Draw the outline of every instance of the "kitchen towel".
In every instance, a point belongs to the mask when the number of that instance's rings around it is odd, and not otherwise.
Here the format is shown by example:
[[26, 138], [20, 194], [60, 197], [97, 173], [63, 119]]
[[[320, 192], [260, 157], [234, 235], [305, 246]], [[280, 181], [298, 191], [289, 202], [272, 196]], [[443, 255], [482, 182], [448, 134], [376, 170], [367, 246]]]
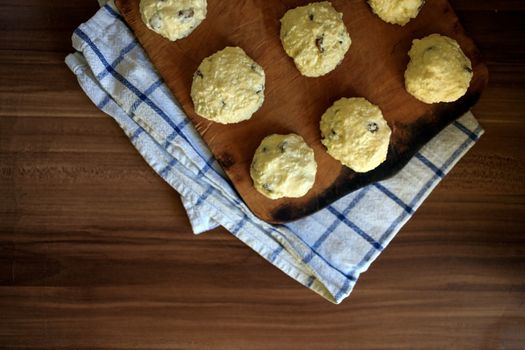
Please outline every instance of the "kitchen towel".
[[339, 303], [350, 294], [358, 278], [380, 254], [439, 182], [482, 135], [483, 130], [470, 112], [450, 125], [418, 152], [402, 171], [392, 178], [368, 186], [348, 195], [313, 215], [285, 225], [271, 225], [255, 217], [241, 200], [218, 164], [150, 62], [113, 3], [109, 1], [88, 21], [77, 28], [72, 37], [73, 47], [77, 52], [66, 57], [66, 63], [77, 77], [81, 87], [98, 108], [112, 117], [120, 126], [149, 165], [180, 194], [194, 232], [199, 234], [221, 225], [268, 261], [299, 282], [334, 303]]

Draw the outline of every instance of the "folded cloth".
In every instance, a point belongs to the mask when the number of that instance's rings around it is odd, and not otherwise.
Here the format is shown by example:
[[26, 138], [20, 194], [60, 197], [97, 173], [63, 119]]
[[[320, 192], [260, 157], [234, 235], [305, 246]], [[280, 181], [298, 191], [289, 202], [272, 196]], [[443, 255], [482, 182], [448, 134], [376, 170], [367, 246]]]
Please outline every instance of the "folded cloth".
[[255, 217], [239, 197], [220, 167], [150, 62], [113, 3], [109, 1], [87, 22], [76, 29], [72, 37], [73, 45], [77, 52], [66, 57], [66, 63], [76, 75], [82, 88], [97, 107], [114, 118], [149, 165], [180, 194], [194, 232], [200, 233], [221, 225], [271, 263], [302, 284], [334, 303], [339, 303], [350, 294], [358, 278], [380, 254], [432, 190], [484, 132], [470, 112], [450, 125], [418, 152], [402, 171], [392, 178], [368, 186], [348, 195], [315, 214], [285, 225], [271, 225]]

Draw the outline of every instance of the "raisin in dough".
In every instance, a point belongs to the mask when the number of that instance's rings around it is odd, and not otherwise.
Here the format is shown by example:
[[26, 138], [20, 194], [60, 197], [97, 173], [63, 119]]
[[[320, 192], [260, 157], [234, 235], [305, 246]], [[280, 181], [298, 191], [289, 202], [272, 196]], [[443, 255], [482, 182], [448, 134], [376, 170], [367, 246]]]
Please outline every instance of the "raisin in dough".
[[250, 119], [253, 114], [261, 107], [264, 101], [265, 77], [264, 69], [255, 62], [239, 47], [227, 47], [203, 60], [194, 75], [191, 90], [191, 95], [196, 113], [204, 118], [218, 123], [227, 124], [235, 123]]
[[457, 100], [465, 94], [469, 87], [473, 74], [471, 61], [465, 55], [457, 42], [451, 38], [437, 34], [436, 33], [419, 40], [414, 40], [410, 52], [409, 50], [410, 61], [405, 72], [405, 87], [408, 92], [421, 101], [427, 103], [452, 102]]
[[330, 155], [356, 172], [367, 172], [375, 168], [386, 160], [390, 139], [391, 131], [378, 106], [372, 104], [364, 98], [343, 98], [335, 102], [323, 115], [320, 124], [322, 141]]
[[141, 0], [140, 4], [140, 8], [142, 19], [148, 28], [168, 39], [174, 41], [186, 37], [205, 19], [207, 12], [207, 0]]
[[290, 10], [281, 19], [280, 37], [285, 51], [294, 61], [296, 66], [302, 75], [309, 77], [319, 77], [332, 71], [341, 63], [351, 44], [351, 39], [342, 20], [342, 13], [338, 13], [332, 6], [330, 2], [317, 2]]
[[421, 8], [424, 4], [425, 0], [367, 0], [374, 13], [384, 21], [393, 24], [397, 24], [403, 26], [408, 23], [411, 19], [416, 18]]
[[250, 173], [255, 188], [263, 195], [271, 199], [276, 199], [284, 197], [302, 197], [311, 189], [315, 181], [317, 166], [314, 156], [313, 150], [309, 147], [301, 136], [295, 134], [283, 135], [274, 134], [265, 138], [257, 149], [254, 156], [251, 166]]

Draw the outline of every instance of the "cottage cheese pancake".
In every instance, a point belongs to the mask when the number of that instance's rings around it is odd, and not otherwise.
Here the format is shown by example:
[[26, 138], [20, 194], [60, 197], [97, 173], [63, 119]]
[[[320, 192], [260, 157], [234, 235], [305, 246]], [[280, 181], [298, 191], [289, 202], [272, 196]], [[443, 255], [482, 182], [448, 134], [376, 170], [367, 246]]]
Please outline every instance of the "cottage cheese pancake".
[[317, 166], [314, 156], [313, 150], [309, 147], [301, 136], [295, 134], [283, 135], [274, 134], [265, 138], [257, 149], [254, 156], [251, 166], [250, 173], [255, 188], [263, 195], [271, 199], [276, 199], [284, 197], [302, 197], [311, 189], [315, 181]]
[[343, 98], [335, 102], [323, 115], [320, 124], [322, 141], [330, 155], [356, 172], [367, 172], [375, 168], [386, 160], [390, 139], [391, 131], [379, 108], [363, 98]]
[[174, 41], [186, 37], [205, 19], [207, 12], [207, 0], [141, 0], [140, 5], [140, 10], [143, 21], [148, 28], [168, 39]]
[[196, 113], [209, 120], [224, 124], [235, 123], [250, 119], [255, 112], [261, 107], [264, 101], [265, 79], [264, 70], [239, 47], [227, 47], [203, 60], [194, 75], [191, 90], [191, 95]]
[[397, 24], [403, 26], [408, 23], [411, 19], [416, 18], [421, 8], [424, 4], [425, 0], [367, 0], [374, 13], [384, 21], [393, 24]]
[[342, 15], [333, 8], [330, 2], [317, 2], [290, 10], [281, 19], [280, 37], [285, 51], [293, 59], [296, 66], [302, 75], [310, 77], [319, 77], [332, 71], [341, 63], [351, 44], [351, 39], [343, 22]]
[[452, 102], [457, 100], [467, 92], [473, 75], [472, 65], [470, 60], [465, 55], [457, 42], [451, 38], [437, 34], [436, 33], [419, 40], [414, 40], [410, 52], [409, 50], [410, 61], [405, 72], [405, 86], [407, 91], [415, 97], [425, 103]]

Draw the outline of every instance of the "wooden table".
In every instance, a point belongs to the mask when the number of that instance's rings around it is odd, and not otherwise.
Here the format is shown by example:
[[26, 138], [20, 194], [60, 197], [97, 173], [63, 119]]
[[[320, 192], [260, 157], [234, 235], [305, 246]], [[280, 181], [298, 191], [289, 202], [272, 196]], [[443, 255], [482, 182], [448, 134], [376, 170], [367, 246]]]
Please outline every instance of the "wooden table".
[[351, 297], [338, 306], [332, 305], [283, 274], [221, 228], [198, 237], [193, 235], [177, 194], [149, 168], [116, 124], [91, 104], [62, 60], [71, 50], [70, 37], [72, 30], [98, 9], [95, 0], [0, 0], [0, 349], [472, 349], [521, 349], [525, 348], [525, 98], [525, 31], [521, 23], [525, 16], [525, 1], [452, 0], [466, 28], [477, 42], [489, 65], [491, 83], [474, 111], [487, 132], [480, 142], [452, 171], [359, 282]]

